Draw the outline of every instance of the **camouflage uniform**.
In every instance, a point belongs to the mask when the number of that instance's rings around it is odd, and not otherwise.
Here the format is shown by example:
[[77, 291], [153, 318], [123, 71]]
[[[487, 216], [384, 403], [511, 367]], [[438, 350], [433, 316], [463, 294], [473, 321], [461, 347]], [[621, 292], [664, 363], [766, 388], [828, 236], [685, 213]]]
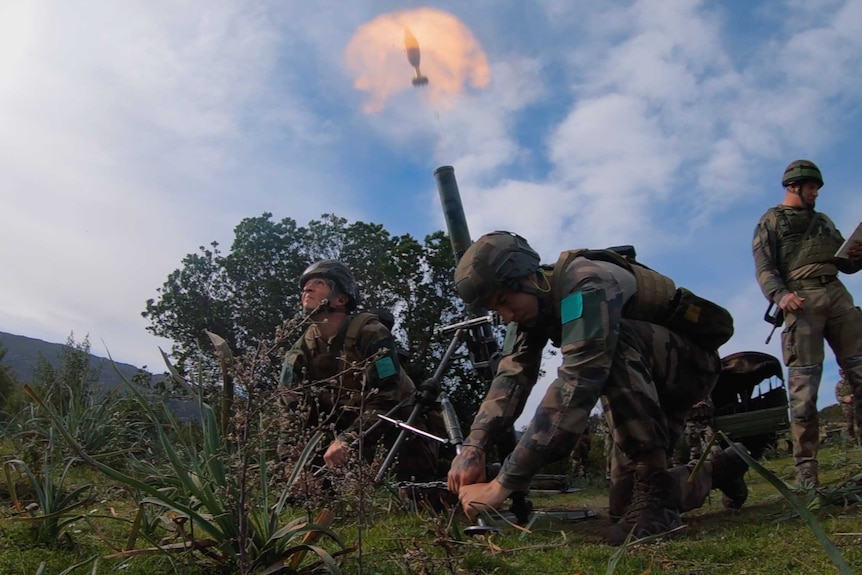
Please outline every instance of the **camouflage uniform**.
[[576, 443], [572, 451], [572, 469], [571, 474], [573, 478], [582, 477], [586, 478], [589, 461], [589, 455], [591, 447], [591, 439], [592, 435], [589, 426]]
[[609, 412], [605, 409], [601, 421], [601, 426], [603, 435], [603, 439], [605, 463], [605, 480], [611, 480], [611, 464], [613, 453], [614, 442], [608, 419], [605, 415]]
[[692, 408], [685, 425], [685, 433], [689, 449], [689, 461], [695, 461], [700, 459], [706, 446], [713, 440], [714, 432], [712, 425], [714, 417], [714, 407], [711, 399], [708, 395], [707, 398], [695, 404]]
[[563, 274], [560, 302], [553, 302], [550, 293], [540, 294], [541, 315], [530, 327], [510, 323], [504, 353], [498, 371], [473, 423], [466, 445], [486, 446], [495, 433], [509, 425], [518, 417], [537, 378], [545, 345], [548, 340], [562, 350], [562, 365], [522, 438], [502, 466], [496, 478], [504, 487], [515, 490], [528, 489], [530, 478], [546, 463], [566, 456], [587, 427], [590, 411], [601, 395], [612, 416], [615, 443], [632, 461], [647, 453], [668, 453], [680, 437], [689, 408], [708, 394], [721, 370], [718, 353], [700, 348], [682, 336], [661, 325], [624, 318], [623, 309], [636, 290], [633, 273], [615, 265], [579, 257], [553, 274]]
[[842, 378], [836, 383], [835, 392], [836, 399], [841, 407], [842, 415], [847, 428], [847, 432], [848, 436], [853, 442], [857, 441], [856, 425], [855, 416], [854, 402], [849, 403], [845, 403], [844, 398], [848, 397], [853, 398], [853, 390], [846, 378]]
[[[338, 333], [327, 342], [320, 338], [316, 326], [312, 325], [286, 354], [281, 375], [281, 385], [295, 391], [291, 395], [295, 401], [302, 397], [312, 409], [307, 425], [333, 430], [337, 439], [351, 443], [378, 420], [377, 414], [385, 414], [415, 393], [414, 385], [400, 364], [396, 344], [389, 330], [372, 314], [347, 315]], [[409, 433], [399, 452], [396, 475], [399, 480], [427, 481], [436, 477], [436, 446], [426, 439]], [[391, 446], [399, 430], [387, 424], [378, 426], [374, 433], [363, 438], [367, 458], [380, 442], [387, 448]], [[390, 416], [404, 420], [410, 415], [411, 409], [409, 404]], [[361, 326], [353, 341], [348, 342], [351, 322], [359, 321]], [[367, 364], [364, 370], [357, 370], [351, 365], [364, 362], [378, 354], [378, 359]], [[425, 428], [421, 420], [415, 427]]]
[[803, 308], [797, 312], [785, 314], [786, 327], [782, 333], [782, 350], [784, 363], [788, 368], [788, 385], [792, 418], [791, 429], [794, 440], [793, 453], [798, 470], [812, 469], [816, 479], [819, 432], [817, 400], [824, 356], [824, 338], [829, 344], [853, 387], [856, 400], [856, 422], [862, 422], [862, 317], [851, 296], [837, 276], [837, 272], [854, 273], [862, 269], [862, 260], [839, 259], [832, 257], [845, 240], [828, 217], [811, 209], [779, 205], [768, 210], [761, 218], [754, 232], [753, 252], [758, 283], [767, 299], [777, 305], [786, 294], [793, 292], [805, 299]]

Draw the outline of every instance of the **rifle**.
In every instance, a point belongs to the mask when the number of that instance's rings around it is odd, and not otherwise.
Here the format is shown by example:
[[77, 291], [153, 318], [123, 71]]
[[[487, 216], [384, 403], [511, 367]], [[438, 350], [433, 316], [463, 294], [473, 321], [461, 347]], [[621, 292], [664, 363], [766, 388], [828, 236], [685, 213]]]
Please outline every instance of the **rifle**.
[[[783, 324], [784, 320], [784, 311], [773, 302], [770, 303], [762, 319], [773, 326], [768, 336], [765, 341], [765, 344], [769, 344], [773, 335], [775, 330]], [[773, 314], [773, 308], [777, 308], [775, 312]]]

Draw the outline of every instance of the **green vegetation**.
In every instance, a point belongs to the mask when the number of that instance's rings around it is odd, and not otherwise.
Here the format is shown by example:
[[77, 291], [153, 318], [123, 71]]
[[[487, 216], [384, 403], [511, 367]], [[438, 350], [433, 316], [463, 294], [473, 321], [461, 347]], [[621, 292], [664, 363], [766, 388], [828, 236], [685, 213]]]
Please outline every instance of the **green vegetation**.
[[[599, 543], [600, 530], [607, 524], [605, 516], [607, 492], [603, 486], [588, 483], [582, 493], [531, 497], [538, 510], [594, 506], [601, 517], [567, 525], [539, 519], [528, 534], [511, 528], [486, 540], [473, 540], [460, 533], [465, 523], [462, 516], [390, 509], [393, 500], [380, 493], [362, 524], [354, 511], [337, 513], [331, 529], [348, 545], [348, 552], [338, 557], [343, 573], [410, 574], [492, 573], [501, 574], [538, 573], [604, 574], [617, 549]], [[750, 500], [740, 512], [723, 511], [717, 494], [702, 509], [686, 514], [683, 535], [671, 541], [625, 549], [620, 555], [615, 573], [677, 574], [681, 573], [771, 575], [775, 573], [833, 574], [838, 572], [813, 533], [766, 479], [749, 471]], [[79, 484], [93, 481], [97, 501], [85, 508], [92, 518], [89, 522], [78, 520], [68, 526], [73, 542], [60, 547], [35, 543], [25, 523], [4, 520], [0, 526], [0, 573], [35, 573], [41, 562], [46, 562], [45, 575], [56, 575], [66, 568], [99, 555], [98, 573], [153, 574], [164, 573], [208, 573], [213, 571], [192, 561], [192, 552], [117, 556], [117, 550], [125, 544], [138, 508], [131, 492], [106, 477], [94, 477], [83, 468], [72, 468], [68, 479]], [[824, 485], [820, 496], [803, 495], [801, 499], [814, 509], [814, 516], [854, 573], [862, 568], [862, 508], [857, 503], [862, 493], [862, 451], [839, 443], [823, 449], [821, 472]], [[783, 480], [792, 481], [792, 461], [787, 454], [760, 463]], [[324, 542], [319, 545], [337, 555], [338, 545]], [[12, 508], [4, 497], [3, 517], [12, 516]], [[285, 508], [285, 518], [298, 513], [296, 509]], [[90, 564], [72, 573], [90, 573]], [[303, 566], [311, 566], [312, 558], [305, 558]], [[362, 551], [354, 550], [361, 536]]]
[[[105, 393], [89, 363], [89, 343], [70, 338], [57, 366], [44, 363], [24, 389], [13, 377], [0, 382], [0, 392], [25, 406], [5, 414], [0, 441], [0, 573], [49, 575], [118, 573], [132, 575], [236, 573], [247, 575], [362, 573], [386, 575], [564, 573], [597, 574], [862, 573], [862, 450], [833, 439], [821, 450], [821, 489], [816, 492], [789, 492], [784, 483], [793, 480], [792, 460], [776, 450], [752, 465], [749, 500], [741, 511], [724, 511], [718, 494], [701, 509], [685, 514], [685, 527], [675, 539], [613, 548], [601, 543], [608, 498], [599, 432], [588, 455], [588, 477], [574, 480], [581, 493], [531, 497], [536, 510], [594, 508], [600, 516], [568, 524], [537, 512], [528, 530], [502, 524], [502, 533], [474, 540], [464, 534], [465, 521], [452, 497], [435, 513], [420, 499], [407, 502], [396, 487], [372, 485], [376, 463], [353, 462], [344, 473], [317, 478], [306, 464], [319, 457], [320, 430], [305, 429], [302, 405], [287, 408], [284, 393], [272, 381], [282, 353], [304, 326], [299, 318], [281, 322], [284, 306], [296, 298], [294, 280], [311, 258], [339, 257], [361, 272], [366, 286], [377, 286], [367, 303], [406, 310], [400, 337], [414, 350], [413, 376], [418, 382], [436, 365], [442, 346], [429, 327], [460, 317], [462, 311], [448, 294], [452, 263], [446, 237], [436, 233], [420, 244], [408, 236], [394, 238], [376, 225], [352, 224], [331, 215], [302, 229], [289, 220], [273, 224], [268, 214], [241, 222], [231, 254], [222, 257], [215, 248], [187, 258], [162, 288], [160, 300], [146, 305], [153, 332], [178, 340], [178, 367], [167, 359], [169, 376], [159, 395], [127, 380], [123, 392]], [[462, 422], [470, 421], [481, 384], [462, 361], [444, 386], [459, 406]], [[197, 418], [180, 422], [166, 406], [167, 391], [197, 405]], [[567, 473], [572, 465], [560, 461], [545, 472]]]
[[[158, 297], [148, 301], [142, 315], [149, 322], [148, 331], [174, 341], [170, 354], [181, 374], [197, 379], [202, 370], [206, 381], [217, 381], [218, 368], [210, 351], [214, 348], [205, 331], [217, 333], [237, 355], [253, 350], [260, 341], [271, 338], [290, 310], [299, 310], [299, 277], [308, 265], [322, 258], [339, 259], [352, 270], [360, 290], [362, 307], [369, 310], [384, 308], [396, 313], [398, 320], [393, 332], [400, 345], [412, 353], [403, 363], [408, 375], [417, 383], [431, 377], [449, 342], [435, 334], [435, 328], [464, 319], [464, 305], [451, 288], [455, 262], [448, 236], [439, 230], [420, 241], [409, 235], [393, 235], [377, 223], [349, 222], [329, 213], [302, 226], [289, 217], [275, 222], [269, 212], [257, 217], [244, 218], [234, 229], [234, 238], [229, 253], [223, 253], [217, 241], [186, 256], [158, 290]], [[484, 394], [486, 383], [478, 377], [465, 357], [458, 354], [442, 384], [463, 423], [469, 422]], [[276, 380], [281, 362], [260, 366], [259, 375]]]

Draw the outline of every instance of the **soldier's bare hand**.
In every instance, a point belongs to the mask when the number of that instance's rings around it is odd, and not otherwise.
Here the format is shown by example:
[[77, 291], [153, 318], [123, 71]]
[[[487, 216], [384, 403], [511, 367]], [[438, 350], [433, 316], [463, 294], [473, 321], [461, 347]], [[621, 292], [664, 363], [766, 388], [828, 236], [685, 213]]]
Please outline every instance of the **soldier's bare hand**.
[[485, 483], [479, 483], [462, 486], [459, 492], [459, 499], [465, 514], [474, 522], [481, 508], [497, 508], [501, 507], [505, 500], [512, 492], [513, 490], [507, 489], [495, 480]]
[[448, 489], [454, 493], [459, 493], [461, 489], [465, 486], [485, 481], [485, 454], [483, 450], [479, 448], [468, 446], [464, 446], [459, 454], [452, 462], [448, 476]]
[[345, 465], [348, 459], [350, 449], [346, 442], [336, 439], [329, 446], [324, 455], [324, 459], [328, 467], [337, 468]]
[[783, 296], [779, 303], [779, 307], [785, 312], [795, 312], [802, 309], [805, 298], [800, 297], [794, 292], [790, 292]]
[[862, 243], [858, 242], [854, 242], [848, 250], [847, 255], [849, 259], [857, 259], [862, 258]]

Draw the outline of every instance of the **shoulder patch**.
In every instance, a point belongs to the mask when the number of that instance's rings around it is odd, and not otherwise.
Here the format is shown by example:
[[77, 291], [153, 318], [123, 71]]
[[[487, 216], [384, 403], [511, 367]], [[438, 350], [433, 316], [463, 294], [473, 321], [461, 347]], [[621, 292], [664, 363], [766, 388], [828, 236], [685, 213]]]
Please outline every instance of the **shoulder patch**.
[[561, 323], [565, 324], [569, 322], [580, 318], [583, 314], [583, 292], [576, 292], [565, 297], [561, 303]]
[[395, 374], [396, 370], [395, 365], [391, 357], [385, 356], [375, 362], [378, 378], [382, 380]]
[[[605, 308], [605, 291], [600, 289], [573, 293], [565, 298], [561, 303], [562, 345], [592, 339], [604, 339], [607, 335], [607, 320]], [[567, 308], [567, 301], [571, 301]]]

